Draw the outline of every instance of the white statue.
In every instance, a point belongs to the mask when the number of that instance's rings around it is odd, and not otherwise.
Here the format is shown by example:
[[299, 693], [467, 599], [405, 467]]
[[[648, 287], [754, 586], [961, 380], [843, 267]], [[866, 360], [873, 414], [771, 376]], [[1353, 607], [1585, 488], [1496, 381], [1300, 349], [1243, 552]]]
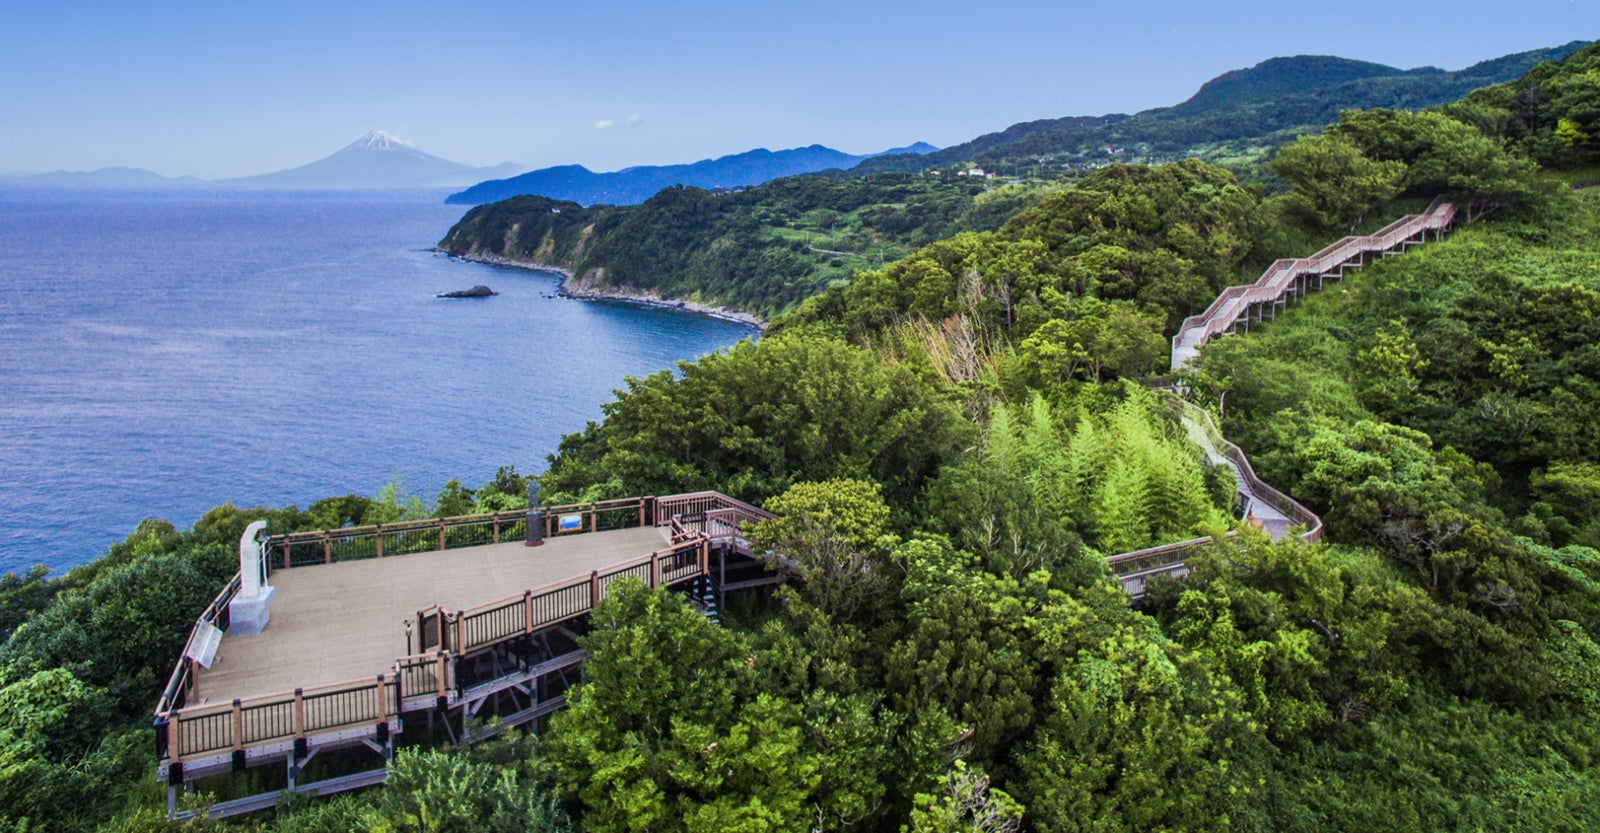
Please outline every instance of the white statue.
[[265, 548], [260, 536], [267, 526], [266, 521], [255, 521], [248, 526], [241, 537], [239, 547], [240, 589], [229, 605], [229, 633], [237, 637], [258, 634], [267, 626], [270, 616], [269, 604], [275, 589], [266, 583], [266, 569]]

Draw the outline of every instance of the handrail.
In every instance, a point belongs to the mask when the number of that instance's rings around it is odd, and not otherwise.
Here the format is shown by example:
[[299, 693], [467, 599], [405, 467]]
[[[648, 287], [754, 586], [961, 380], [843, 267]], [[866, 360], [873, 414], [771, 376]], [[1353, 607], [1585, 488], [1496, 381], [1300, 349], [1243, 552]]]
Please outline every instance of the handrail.
[[[518, 510], [423, 519], [313, 531], [295, 532], [271, 536], [264, 542], [269, 561], [277, 569], [423, 552], [434, 552], [512, 540], [525, 534], [529, 510]], [[645, 526], [652, 498], [634, 497], [543, 507], [546, 538], [559, 533], [552, 526], [552, 517], [574, 513], [587, 516], [579, 529], [584, 532], [624, 525]], [[602, 526], [601, 515], [611, 516], [613, 522]], [[627, 524], [613, 523], [625, 519]]]
[[524, 636], [546, 626], [590, 612], [605, 595], [610, 585], [621, 578], [636, 577], [652, 588], [709, 572], [707, 547], [711, 538], [704, 533], [691, 530], [691, 537], [644, 556], [531, 589], [452, 614], [436, 606], [427, 610], [442, 610], [444, 642], [457, 656], [467, 654], [519, 636]]
[[1306, 258], [1282, 259], [1273, 262], [1254, 283], [1226, 287], [1203, 312], [1185, 318], [1172, 338], [1172, 369], [1179, 369], [1188, 357], [1180, 347], [1187, 341], [1194, 347], [1207, 343], [1211, 338], [1235, 325], [1241, 316], [1248, 313], [1250, 305], [1276, 303], [1292, 290], [1295, 281], [1305, 275], [1324, 275], [1371, 251], [1387, 252], [1398, 246], [1404, 247], [1412, 236], [1432, 230], [1441, 233], [1453, 224], [1456, 206], [1441, 195], [1434, 200], [1423, 213], [1401, 217], [1370, 235], [1344, 237]]
[[247, 747], [304, 738], [308, 735], [385, 722], [400, 713], [398, 678], [393, 675], [378, 674], [370, 677], [237, 699], [228, 702], [184, 707], [165, 714], [159, 740], [166, 758], [174, 763], [199, 755], [229, 751], [241, 752]]
[[1296, 500], [1259, 478], [1248, 458], [1240, 447], [1224, 438], [1208, 412], [1190, 401], [1174, 398], [1180, 408], [1198, 423], [1212, 441], [1238, 470], [1245, 481], [1250, 493], [1260, 498], [1297, 525], [1306, 527], [1306, 531], [1299, 536], [1304, 540], [1312, 544], [1320, 540], [1323, 528], [1320, 517]]
[[[184, 647], [186, 651], [201, 634], [202, 626], [211, 626], [226, 630], [228, 623], [225, 616], [229, 604], [240, 589], [242, 581], [241, 575], [237, 572], [201, 614], [192, 628]], [[192, 681], [192, 661], [186, 656], [181, 655], [157, 704], [155, 713], [158, 718], [182, 698], [186, 700]]]
[[770, 517], [770, 513], [753, 505], [728, 496], [716, 491], [702, 491], [654, 498], [657, 511], [657, 525], [664, 525], [666, 518], [679, 515], [699, 514], [709, 510], [735, 508], [763, 517]]
[[[434, 552], [500, 542], [524, 534], [529, 510], [518, 510], [423, 519], [322, 530], [285, 533], [268, 537], [264, 543], [269, 563], [280, 569], [421, 552]], [[629, 525], [667, 525], [671, 518], [720, 510], [738, 510], [740, 519], [761, 519], [772, 517], [762, 509], [713, 490], [658, 497], [632, 497], [540, 507], [545, 516], [546, 538], [563, 534], [553, 526], [553, 518], [565, 514], [580, 514], [586, 516], [578, 531], [587, 532], [614, 526], [601, 524], [600, 516], [610, 515], [613, 522], [625, 518]]]

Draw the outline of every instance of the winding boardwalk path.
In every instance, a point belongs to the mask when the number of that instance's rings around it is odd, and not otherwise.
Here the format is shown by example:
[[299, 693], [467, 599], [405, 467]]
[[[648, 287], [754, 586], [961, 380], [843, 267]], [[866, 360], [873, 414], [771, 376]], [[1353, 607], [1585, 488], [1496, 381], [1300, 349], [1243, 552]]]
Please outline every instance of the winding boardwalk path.
[[[1203, 313], [1185, 319], [1172, 339], [1171, 369], [1183, 370], [1198, 353], [1199, 348], [1217, 336], [1248, 331], [1250, 323], [1274, 318], [1278, 309], [1314, 290], [1320, 290], [1327, 279], [1342, 279], [1347, 269], [1359, 268], [1377, 258], [1403, 253], [1412, 247], [1440, 237], [1453, 226], [1457, 207], [1440, 196], [1422, 213], [1403, 217], [1370, 235], [1345, 237], [1307, 258], [1276, 260], [1255, 283], [1227, 287]], [[1298, 536], [1311, 543], [1320, 540], [1323, 523], [1315, 513], [1256, 476], [1245, 453], [1223, 437], [1207, 412], [1173, 393], [1172, 404], [1191, 439], [1203, 449], [1210, 464], [1226, 464], [1234, 473], [1243, 518], [1279, 541], [1297, 527], [1304, 527]], [[1187, 555], [1212, 544], [1214, 539], [1205, 537], [1109, 556], [1106, 563], [1127, 592], [1136, 599], [1143, 597], [1147, 580], [1154, 575], [1185, 576]]]

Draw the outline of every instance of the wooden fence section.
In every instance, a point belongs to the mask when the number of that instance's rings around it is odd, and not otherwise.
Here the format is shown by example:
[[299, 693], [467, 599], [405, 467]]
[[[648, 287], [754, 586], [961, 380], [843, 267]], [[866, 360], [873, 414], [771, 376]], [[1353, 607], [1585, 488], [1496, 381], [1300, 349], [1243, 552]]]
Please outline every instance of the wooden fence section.
[[700, 526], [710, 512], [725, 518], [744, 518], [752, 520], [771, 519], [772, 515], [764, 510], [715, 491], [703, 491], [653, 498], [657, 525], [666, 525], [671, 518], [677, 518], [687, 525]]
[[[268, 564], [278, 569], [425, 552], [432, 552], [520, 540], [526, 536], [527, 509], [503, 512], [399, 522], [270, 536], [266, 541]], [[546, 536], [648, 525], [655, 498], [637, 497], [631, 498], [543, 507]], [[574, 515], [581, 519], [575, 530], [561, 530], [557, 518]]]
[[226, 632], [229, 625], [229, 604], [241, 588], [241, 577], [237, 572], [203, 612], [192, 629], [185, 648], [185, 655], [180, 657], [155, 709], [158, 715], [181, 707], [194, 697], [194, 662], [188, 655], [189, 647], [194, 645], [212, 626]]
[[685, 537], [667, 548], [641, 558], [548, 585], [452, 614], [436, 605], [417, 612], [422, 650], [444, 650], [456, 655], [464, 655], [516, 637], [529, 635], [548, 626], [589, 613], [605, 596], [610, 586], [623, 578], [635, 578], [651, 587], [668, 585], [709, 573], [709, 536], [696, 531], [687, 531]]
[[450, 693], [454, 688], [454, 666], [450, 652], [434, 650], [419, 654], [398, 658], [395, 665], [395, 677], [403, 710], [409, 710], [414, 704], [435, 705], [447, 701]]
[[1439, 196], [1423, 214], [1405, 216], [1370, 235], [1345, 237], [1307, 258], [1281, 259], [1271, 264], [1259, 279], [1252, 284], [1227, 287], [1203, 313], [1184, 319], [1172, 341], [1171, 368], [1180, 369], [1199, 347], [1217, 335], [1231, 332], [1242, 323], [1246, 328], [1252, 318], [1259, 322], [1265, 309], [1286, 305], [1289, 298], [1303, 297], [1311, 288], [1313, 278], [1319, 290], [1325, 277], [1343, 277], [1344, 270], [1354, 261], [1362, 261], [1371, 253], [1386, 254], [1425, 242], [1430, 231], [1438, 237], [1454, 223], [1456, 206]]
[[181, 708], [168, 715], [158, 734], [158, 755], [172, 762], [227, 753], [242, 753], [248, 748], [305, 740], [309, 737], [353, 729], [369, 729], [378, 724], [386, 724], [400, 713], [400, 687], [393, 675], [377, 675], [371, 678], [236, 700], [228, 703]]

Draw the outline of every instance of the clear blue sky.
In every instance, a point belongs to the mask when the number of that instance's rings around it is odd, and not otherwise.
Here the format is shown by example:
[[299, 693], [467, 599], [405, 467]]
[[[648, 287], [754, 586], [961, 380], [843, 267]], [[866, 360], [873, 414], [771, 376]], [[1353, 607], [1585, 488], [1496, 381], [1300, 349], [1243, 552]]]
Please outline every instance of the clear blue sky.
[[590, 0], [446, 3], [383, 2], [149, 3], [13, 0], [0, 18], [0, 171], [82, 169], [121, 165], [206, 177], [246, 175], [295, 166], [326, 155], [371, 129], [388, 130], [437, 155], [480, 166], [508, 160], [535, 166], [578, 162], [599, 170], [693, 160], [764, 146], [778, 149], [817, 142], [861, 153], [921, 140], [947, 146], [1022, 120], [1142, 109], [1176, 103], [1221, 72], [1284, 54], [1331, 54], [1406, 67], [1430, 65], [1453, 69], [1503, 54], [1600, 36], [1600, 0], [1297, 3], [1156, 0], [1019, 2], [718, 2], [680, 4]]

